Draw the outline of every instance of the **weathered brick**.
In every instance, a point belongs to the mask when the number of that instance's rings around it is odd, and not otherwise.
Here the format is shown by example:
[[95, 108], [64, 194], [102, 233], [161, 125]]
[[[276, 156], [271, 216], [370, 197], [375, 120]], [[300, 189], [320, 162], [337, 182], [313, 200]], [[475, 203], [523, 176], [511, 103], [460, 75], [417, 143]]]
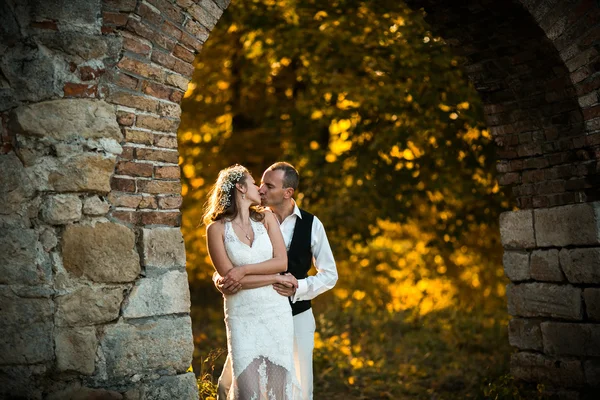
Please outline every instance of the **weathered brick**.
[[144, 81], [142, 88], [142, 91], [150, 96], [166, 100], [169, 100], [172, 90], [170, 87], [156, 83], [147, 81]]
[[179, 125], [179, 120], [174, 120], [168, 119], [164, 117], [157, 117], [149, 115], [138, 115], [136, 122], [136, 126], [153, 130], [167, 132], [176, 132]]
[[223, 10], [216, 5], [212, 0], [200, 0], [199, 4], [206, 10], [217, 20], [222, 16], [223, 12]]
[[139, 211], [129, 211], [119, 210], [115, 210], [111, 213], [111, 217], [127, 224], [135, 225], [139, 225], [141, 221], [141, 216]]
[[160, 102], [159, 105], [158, 114], [165, 117], [168, 117], [176, 119], [180, 119], [182, 111], [180, 105], [178, 104], [173, 103], [169, 102]]
[[134, 179], [130, 179], [118, 177], [113, 176], [111, 180], [111, 189], [113, 190], [125, 192], [130, 192], [134, 193], [136, 190], [136, 184]]
[[81, 78], [81, 80], [86, 81], [94, 80], [98, 78], [105, 73], [105, 69], [101, 68], [95, 68], [88, 66], [81, 66], [77, 69], [79, 69], [79, 73]]
[[63, 89], [65, 97], [86, 98], [91, 98], [95, 97], [97, 90], [98, 86], [95, 84], [80, 84], [78, 83], [66, 82]]
[[569, 249], [565, 248], [560, 250], [560, 260], [561, 266], [569, 282], [580, 284], [600, 284], [600, 246], [593, 248], [581, 248]]
[[181, 190], [181, 181], [152, 180], [142, 180], [138, 182], [138, 192], [144, 193], [155, 194], [180, 194]]
[[155, 178], [168, 179], [179, 179], [180, 177], [180, 167], [178, 166], [155, 166], [154, 173]]
[[509, 321], [508, 334], [509, 332], [509, 341], [511, 345], [522, 350], [529, 350], [542, 351], [543, 347], [542, 336], [540, 325], [540, 320], [520, 318], [514, 318]]
[[117, 90], [111, 90], [109, 96], [107, 97], [107, 101], [117, 104], [138, 109], [141, 110], [151, 112], [156, 112], [158, 105], [158, 100], [143, 95], [139, 95]]
[[152, 145], [153, 143], [153, 136], [152, 132], [138, 130], [130, 129], [124, 129], [125, 140], [129, 143], [134, 143]]
[[112, 82], [119, 87], [127, 89], [136, 90], [140, 81], [136, 78], [124, 73], [116, 71], [112, 71], [109, 73], [111, 82]]
[[102, 13], [103, 23], [103, 24], [107, 24], [117, 26], [125, 26], [127, 22], [128, 18], [128, 14], [111, 12], [106, 12], [106, 11]]
[[198, 53], [202, 50], [204, 42], [200, 40], [193, 36], [186, 33], [183, 33], [181, 37], [180, 42], [193, 49]]
[[593, 324], [573, 323], [549, 321], [541, 323], [541, 327], [544, 346], [544, 352], [549, 355], [558, 356], [589, 356], [596, 357], [600, 356], [600, 324]]
[[154, 25], [161, 26], [163, 18], [160, 11], [154, 7], [153, 7], [146, 3], [142, 2], [139, 6], [137, 12], [141, 17], [144, 22]]
[[177, 164], [178, 160], [178, 152], [176, 151], [159, 150], [151, 149], [140, 148], [136, 148], [135, 157], [138, 159], [156, 161], [171, 163]]
[[143, 77], [154, 79], [159, 81], [163, 81], [165, 77], [165, 72], [159, 68], [150, 64], [148, 61], [140, 60], [126, 56], [121, 59], [117, 65], [121, 70], [128, 71]]
[[594, 321], [600, 321], [600, 288], [585, 288], [583, 294], [587, 318]]
[[184, 91], [174, 90], [171, 95], [170, 100], [178, 104], [180, 103], [183, 97]]
[[152, 53], [151, 60], [157, 64], [161, 65], [167, 68], [172, 69], [175, 64], [177, 60], [176, 58], [165, 52], [155, 49]]
[[119, 159], [124, 160], [130, 160], [134, 159], [134, 152], [135, 148], [133, 147], [123, 146], [123, 150], [121, 154], [120, 155]]
[[118, 175], [126, 175], [136, 177], [152, 177], [154, 166], [151, 164], [145, 163], [141, 163], [126, 161], [117, 162], [116, 171]]
[[177, 195], [175, 196], [166, 196], [164, 197], [162, 196], [158, 198], [158, 204], [160, 209], [178, 209], [181, 207], [183, 199], [181, 195]]
[[533, 317], [550, 317], [574, 320], [582, 320], [583, 314], [581, 297], [582, 289], [567, 285], [557, 285], [546, 283], [523, 283], [518, 285], [510, 284], [507, 287], [508, 311], [512, 316]]
[[186, 22], [185, 28], [189, 32], [199, 40], [204, 43], [208, 38], [210, 32], [204, 27], [197, 22], [191, 19]]
[[156, 147], [171, 148], [177, 148], [177, 138], [172, 136], [162, 135], [154, 135], [154, 144]]
[[182, 36], [182, 32], [180, 28], [173, 24], [169, 21], [164, 21], [162, 25], [162, 31], [172, 37], [176, 40], [180, 40]]
[[149, 56], [152, 50], [151, 42], [139, 36], [131, 34], [126, 31], [122, 32], [123, 42], [123, 48], [126, 50], [145, 57]]
[[165, 0], [148, 0], [148, 2], [157, 8], [164, 15], [176, 24], [180, 25], [184, 22], [185, 17], [183, 13], [180, 8], [176, 6]]
[[102, 5], [103, 9], [115, 10], [123, 12], [130, 12], [134, 11], [138, 0], [103, 0]]
[[108, 197], [108, 199], [113, 206], [115, 207], [134, 208], [138, 208], [143, 196], [140, 194], [132, 194], [116, 192], [111, 192]]
[[188, 8], [189, 14], [197, 21], [205, 27], [210, 30], [212, 30], [216, 24], [218, 18], [216, 18], [203, 8], [196, 4], [195, 4]]
[[529, 253], [522, 251], [505, 251], [503, 257], [503, 263], [506, 276], [513, 282], [522, 281], [530, 279], [529, 258], [530, 257]]
[[173, 51], [173, 55], [177, 57], [186, 62], [191, 63], [195, 60], [195, 55], [190, 51], [184, 47], [179, 45], [176, 45]]
[[158, 225], [177, 226], [181, 226], [181, 214], [178, 212], [141, 212], [141, 223], [144, 225]]
[[173, 67], [174, 71], [183, 75], [183, 76], [191, 78], [193, 74], [194, 70], [194, 66], [190, 63], [178, 60], [177, 59]]
[[596, 388], [600, 387], [600, 360], [596, 359], [594, 360], [586, 360], [584, 363], [584, 368], [586, 381], [587, 385]]

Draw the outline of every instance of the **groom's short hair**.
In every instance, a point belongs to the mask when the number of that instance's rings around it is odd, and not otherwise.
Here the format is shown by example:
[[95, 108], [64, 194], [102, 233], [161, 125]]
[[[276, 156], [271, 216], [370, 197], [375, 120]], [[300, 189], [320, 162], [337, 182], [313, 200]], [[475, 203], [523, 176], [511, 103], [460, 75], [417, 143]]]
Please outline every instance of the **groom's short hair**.
[[277, 162], [273, 164], [267, 169], [272, 171], [279, 170], [284, 171], [283, 184], [283, 188], [291, 188], [295, 191], [297, 190], [299, 182], [299, 175], [297, 171], [294, 166], [289, 163], [285, 162]]

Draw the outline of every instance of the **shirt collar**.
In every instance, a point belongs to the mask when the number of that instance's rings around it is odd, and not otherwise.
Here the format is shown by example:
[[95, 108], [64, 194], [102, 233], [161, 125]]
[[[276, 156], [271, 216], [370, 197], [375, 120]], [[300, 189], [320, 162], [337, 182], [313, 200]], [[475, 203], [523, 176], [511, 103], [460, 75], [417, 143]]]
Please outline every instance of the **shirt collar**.
[[294, 203], [294, 207], [293, 214], [297, 215], [300, 218], [302, 218], [302, 215], [299, 208], [294, 200], [292, 200]]

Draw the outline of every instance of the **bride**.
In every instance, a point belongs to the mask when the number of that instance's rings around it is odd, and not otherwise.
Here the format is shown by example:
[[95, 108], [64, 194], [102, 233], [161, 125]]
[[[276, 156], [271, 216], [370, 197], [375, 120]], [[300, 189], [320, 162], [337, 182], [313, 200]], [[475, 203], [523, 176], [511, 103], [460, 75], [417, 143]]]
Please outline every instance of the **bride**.
[[227, 331], [228, 357], [232, 362], [233, 382], [227, 399], [252, 400], [293, 400], [301, 398], [301, 390], [294, 371], [293, 350], [293, 321], [289, 302], [287, 298], [278, 294], [270, 285], [277, 283], [298, 286], [297, 280], [293, 276], [279, 274], [287, 269], [287, 253], [278, 222], [272, 213], [258, 207], [261, 200], [254, 180], [246, 168], [239, 164], [220, 171], [218, 178], [210, 193], [203, 220], [207, 226], [207, 240], [209, 255], [214, 266], [224, 281], [231, 280], [241, 283], [244, 290], [224, 297], [225, 322]]

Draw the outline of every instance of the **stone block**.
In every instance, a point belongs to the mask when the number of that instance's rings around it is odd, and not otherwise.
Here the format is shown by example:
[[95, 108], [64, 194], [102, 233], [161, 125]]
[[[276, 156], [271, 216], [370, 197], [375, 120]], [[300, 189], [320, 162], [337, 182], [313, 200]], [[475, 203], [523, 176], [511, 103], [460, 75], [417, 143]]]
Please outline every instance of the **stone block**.
[[12, 229], [0, 229], [0, 268], [0, 284], [13, 284], [34, 285], [51, 281], [52, 273], [50, 262], [37, 238], [37, 233], [32, 229], [23, 229], [16, 228]]
[[600, 321], [600, 288], [585, 288], [583, 294], [586, 312], [588, 319], [595, 321]]
[[560, 252], [560, 262], [563, 270], [569, 282], [573, 283], [596, 284], [600, 284], [600, 247], [594, 247], [596, 248], [562, 249]]
[[93, 196], [85, 199], [83, 206], [83, 213], [87, 215], [94, 216], [99, 216], [107, 214], [111, 206], [105, 201], [101, 199], [97, 196]]
[[124, 318], [137, 318], [169, 314], [184, 313], [190, 313], [190, 299], [189, 286], [186, 272], [174, 271], [170, 271], [159, 276], [149, 277], [139, 279], [130, 293], [124, 306], [122, 314]]
[[47, 197], [44, 201], [41, 208], [41, 218], [46, 222], [53, 225], [60, 225], [81, 220], [82, 214], [82, 203], [78, 196], [69, 194], [61, 194]]
[[138, 254], [135, 245], [135, 235], [133, 231], [122, 225], [114, 223], [98, 223], [94, 226], [76, 225], [68, 225], [63, 233], [62, 244], [64, 266], [67, 271], [78, 277], [86, 277], [94, 281], [111, 283], [135, 281], [141, 271]]
[[32, 364], [52, 361], [54, 357], [54, 348], [52, 335], [54, 326], [52, 322], [34, 322], [17, 326], [7, 325], [0, 325], [0, 364]]
[[143, 263], [146, 267], [150, 266], [160, 268], [184, 267], [186, 262], [185, 246], [182, 234], [180, 228], [156, 228], [152, 229], [142, 229], [142, 245], [143, 251], [142, 255]]
[[[18, 326], [30, 323], [47, 322], [51, 322], [53, 318], [54, 308], [54, 303], [48, 293], [47, 298], [27, 298], [15, 294], [13, 289], [7, 286], [0, 286], [0, 319], [5, 326]], [[23, 295], [28, 293], [20, 293]], [[31, 293], [34, 295], [37, 293]]]
[[530, 273], [529, 261], [530, 255], [529, 253], [520, 251], [505, 251], [503, 257], [503, 263], [506, 276], [512, 281], [515, 282], [527, 280], [531, 278]]
[[68, 141], [79, 138], [89, 139], [96, 138], [111, 138], [120, 141], [123, 137], [117, 121], [115, 106], [102, 101], [83, 99], [64, 99], [48, 101], [24, 106], [15, 109], [11, 114], [11, 127], [15, 132], [25, 135], [50, 138], [63, 141]]
[[508, 332], [510, 345], [518, 348], [521, 350], [533, 350], [540, 351], [543, 349], [542, 336], [539, 320], [526, 319], [522, 318], [514, 318], [509, 321]]
[[570, 205], [545, 209], [538, 209], [534, 210], [535, 217], [537, 246], [542, 247], [562, 247], [574, 245], [592, 245], [600, 243], [600, 202], [587, 203]]
[[63, 326], [76, 326], [93, 325], [113, 321], [118, 318], [120, 309], [124, 296], [124, 288], [120, 287], [112, 287], [82, 286], [74, 291], [56, 298], [57, 309], [56, 320], [58, 325]]
[[549, 321], [551, 322], [542, 322], [541, 327], [545, 353], [550, 355], [565, 356], [587, 356], [596, 357], [600, 356], [600, 324], [571, 323]]
[[21, 399], [42, 400], [42, 395], [43, 389], [40, 381], [47, 371], [46, 366], [40, 364], [24, 366], [14, 365], [0, 366], [0, 398], [5, 399]]
[[95, 327], [81, 327], [83, 328], [60, 329], [56, 334], [55, 340], [56, 364], [58, 370], [62, 372], [67, 371], [76, 372], [85, 375], [93, 375], [95, 367], [96, 350], [98, 345]]
[[585, 380], [581, 361], [569, 359], [559, 359], [550, 357], [536, 353], [521, 352], [511, 355], [511, 373], [516, 379], [536, 383], [541, 383], [565, 387], [580, 387], [584, 385]]
[[66, 388], [49, 394], [46, 400], [116, 400], [120, 400], [124, 399], [123, 395], [116, 391], [83, 387], [78, 382], [70, 385]]
[[560, 282], [564, 280], [564, 276], [559, 265], [559, 253], [557, 249], [553, 249], [549, 250], [534, 250], [531, 255], [530, 269], [531, 273], [531, 278], [538, 281], [553, 282]]
[[31, 8], [34, 19], [41, 20], [50, 20], [59, 21], [61, 31], [81, 31], [93, 33], [100, 33], [101, 24], [98, 15], [101, 9], [101, 0], [78, 0], [74, 1], [62, 0], [32, 0], [31, 4]]
[[131, 376], [135, 374], [162, 369], [171, 373], [175, 372], [184, 373], [191, 363], [193, 352], [193, 341], [190, 316], [184, 317], [166, 317], [150, 320], [143, 320], [130, 323], [122, 323], [106, 326], [104, 334], [101, 340], [101, 346], [106, 358], [106, 365], [109, 375], [116, 377]]
[[190, 400], [194, 400], [198, 399], [198, 389], [195, 377], [193, 373], [188, 373], [186, 374], [171, 376], [164, 376], [154, 381], [143, 384], [140, 392], [142, 399], [169, 400], [173, 399]]
[[535, 238], [533, 224], [533, 214], [531, 210], [521, 210], [517, 211], [513, 211], [505, 212], [500, 215], [500, 227], [501, 239], [504, 249], [526, 249], [535, 247]]
[[71, 192], [86, 192], [107, 193], [111, 191], [110, 183], [110, 179], [114, 171], [116, 159], [114, 155], [105, 156], [97, 153], [81, 153], [68, 157], [54, 158], [56, 157], [41, 157], [30, 167], [26, 169], [29, 178], [34, 186], [42, 191]]
[[550, 317], [574, 320], [581, 320], [583, 316], [582, 304], [581, 297], [582, 289], [567, 285], [562, 286], [546, 283], [525, 283], [517, 285], [509, 284], [507, 288], [508, 313], [514, 316], [529, 317]]
[[14, 153], [10, 153], [5, 155], [0, 155], [0, 171], [3, 171], [0, 175], [0, 204], [3, 204], [0, 208], [0, 215], [4, 214], [9, 215], [18, 212], [23, 207], [24, 203], [32, 197], [34, 193], [34, 189], [26, 173], [23, 165]]
[[588, 360], [584, 362], [584, 367], [586, 383], [590, 386], [594, 388], [600, 387], [600, 360], [596, 359], [594, 360]]

